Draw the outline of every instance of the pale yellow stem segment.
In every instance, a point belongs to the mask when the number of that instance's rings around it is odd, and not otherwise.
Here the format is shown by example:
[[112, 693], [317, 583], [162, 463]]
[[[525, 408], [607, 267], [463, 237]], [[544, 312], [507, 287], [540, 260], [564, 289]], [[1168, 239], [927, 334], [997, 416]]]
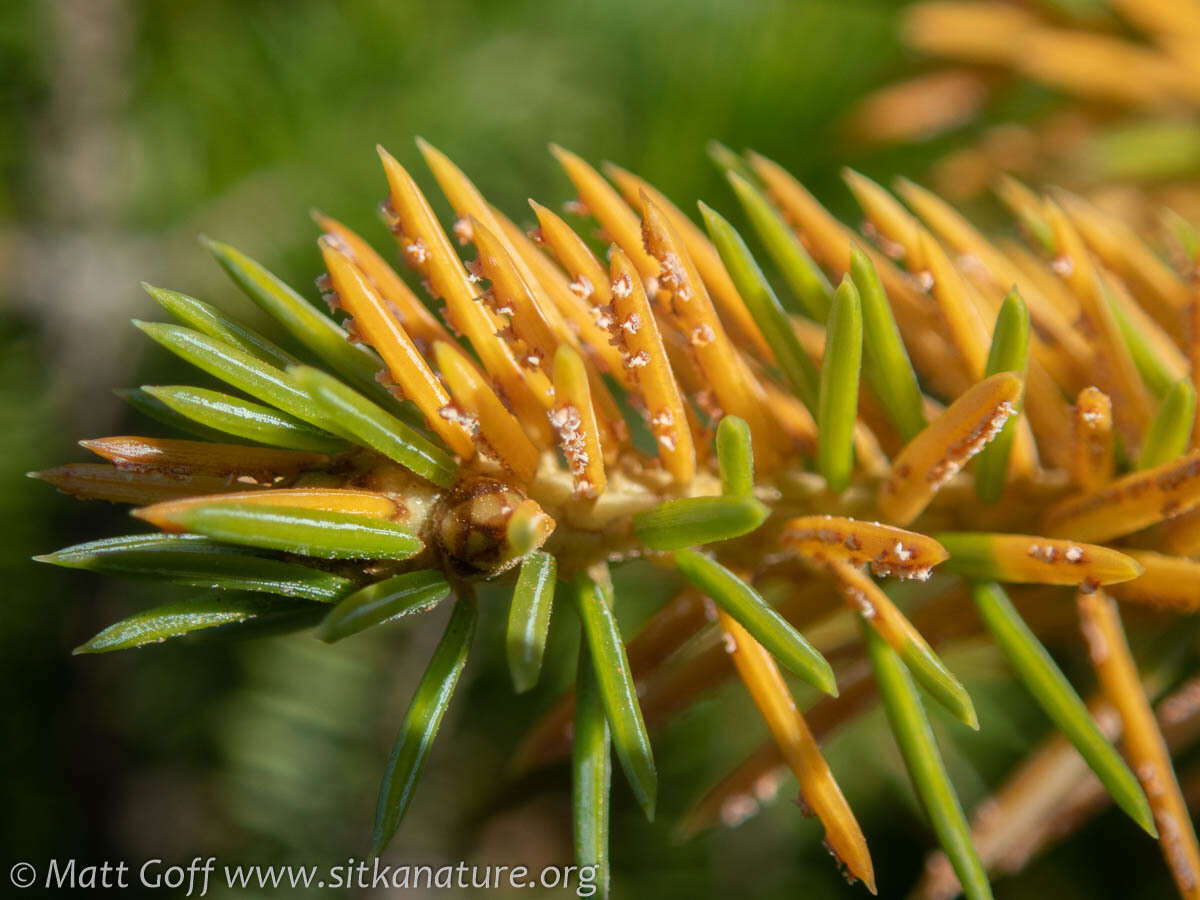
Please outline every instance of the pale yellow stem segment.
[[523, 430], [522, 425], [503, 404], [469, 359], [457, 345], [449, 342], [436, 342], [433, 348], [435, 360], [459, 412], [477, 423], [476, 439], [483, 442], [490, 453], [514, 473], [518, 479], [527, 483], [532, 479], [539, 465], [540, 452]]
[[576, 495], [592, 500], [604, 493], [607, 483], [598, 428], [586, 371], [582, 357], [569, 346], [562, 345], [556, 353], [553, 366], [555, 393], [554, 406], [548, 416], [573, 479]]
[[319, 238], [319, 245], [335, 291], [343, 308], [352, 316], [357, 333], [382, 356], [391, 376], [404, 395], [419, 408], [430, 427], [463, 459], [471, 458], [475, 451], [472, 433], [455, 417], [448, 417], [442, 413], [450, 401], [449, 396], [397, 318], [393, 316], [384, 301], [354, 264], [346, 246], [339, 238], [327, 235]]
[[907, 525], [921, 513], [939, 489], [994, 437], [1013, 413], [1024, 383], [1016, 373], [1002, 372], [981, 381], [957, 399], [910, 442], [893, 461], [889, 476], [880, 488], [879, 507], [885, 518], [899, 525]]
[[684, 403], [675, 377], [665, 351], [662, 338], [638, 273], [629, 257], [618, 247], [614, 247], [611, 256], [611, 287], [606, 281], [605, 288], [611, 298], [610, 328], [613, 340], [623, 358], [623, 366], [631, 375], [636, 385], [637, 394], [646, 409], [660, 458], [677, 485], [688, 485], [696, 472], [696, 453]]
[[305, 469], [316, 467], [328, 462], [330, 457], [319, 453], [200, 441], [129, 436], [114, 436], [81, 441], [80, 445], [112, 463], [119, 469], [142, 471], [164, 471], [176, 474], [224, 476], [248, 476], [268, 481], [281, 476], [294, 475]]
[[451, 339], [443, 326], [385, 260], [362, 238], [343, 224], [315, 210], [311, 215], [323, 232], [341, 239], [353, 261], [384, 300], [393, 307], [405, 329], [424, 351], [436, 341]]
[[542, 240], [570, 277], [568, 292], [572, 301], [563, 311], [575, 328], [587, 351], [592, 354], [601, 369], [614, 377], [626, 388], [631, 388], [634, 382], [623, 361], [620, 351], [611, 342], [607, 328], [604, 309], [611, 300], [608, 273], [586, 244], [570, 226], [551, 210], [531, 200], [530, 205], [537, 217]]
[[653, 278], [659, 274], [659, 264], [642, 244], [641, 226], [638, 217], [606, 180], [596, 170], [580, 157], [552, 143], [550, 149], [574, 186], [582, 203], [603, 228], [606, 238], [619, 246], [628, 255], [644, 280]]
[[613, 164], [604, 164], [604, 171], [617, 186], [628, 203], [637, 210], [644, 212], [641, 197], [642, 193], [661, 210], [679, 234], [703, 281], [709, 291], [722, 318], [738, 340], [753, 350], [760, 358], [773, 362], [775, 357], [721, 261], [720, 254], [702, 230], [663, 194], [642, 178]]
[[842, 560], [856, 565], [869, 564], [875, 575], [924, 580], [928, 578], [933, 567], [947, 559], [947, 552], [936, 540], [925, 535], [890, 526], [843, 517], [815, 515], [791, 519], [785, 523], [780, 539], [784, 545], [802, 554], [823, 561]]
[[1042, 530], [1048, 536], [1065, 537], [1092, 542], [1101, 542], [1133, 532], [1167, 519], [1186, 513], [1200, 504], [1200, 451], [1192, 451], [1187, 455], [1149, 469], [1133, 472], [1091, 492], [1061, 501], [1046, 512]]
[[839, 861], [874, 894], [876, 889], [873, 867], [865, 838], [806, 722], [798, 710], [778, 668], [768, 652], [730, 616], [722, 610], [718, 610], [719, 622], [724, 632], [728, 650], [742, 680], [771, 731], [776, 743], [799, 782], [802, 801], [818, 817], [825, 829], [826, 840]]
[[524, 278], [499, 238], [473, 215], [468, 219], [474, 244], [478, 250], [478, 274], [492, 283], [490, 289], [484, 296], [494, 313], [508, 318], [510, 332], [523, 346], [514, 350], [522, 364], [528, 368], [548, 368], [559, 342], [534, 297], [531, 285]]
[[1098, 590], [1078, 595], [1078, 609], [1091, 660], [1104, 694], [1117, 710], [1123, 725], [1122, 743], [1154, 813], [1161, 848], [1181, 895], [1187, 898], [1200, 898], [1200, 850], [1193, 825], [1173, 770], [1170, 755], [1144, 690], [1127, 642], [1115, 601]]
[[1111, 594], [1119, 600], [1147, 604], [1185, 614], [1200, 612], [1200, 562], [1150, 551], [1129, 549], [1125, 552], [1143, 566], [1143, 572], [1138, 578], [1109, 588]]
[[187, 528], [176, 521], [177, 515], [197, 506], [212, 506], [224, 503], [249, 504], [267, 506], [281, 506], [357, 515], [389, 520], [397, 517], [402, 511], [395, 501], [383, 494], [365, 490], [326, 488], [284, 488], [246, 491], [165, 501], [133, 511], [134, 515], [151, 523], [163, 531], [182, 532]]
[[542, 446], [549, 446], [550, 432], [544, 421], [545, 398], [553, 393], [550, 382], [543, 372], [523, 369], [506, 343], [496, 335], [501, 325], [490, 312], [475, 300], [478, 293], [425, 198], [409, 173], [384, 148], [378, 147], [390, 189], [390, 205], [397, 218], [397, 238], [408, 262], [427, 278], [432, 293], [446, 302], [450, 320], [466, 337], [479, 356], [485, 370], [496, 381], [521, 421], [526, 423], [535, 442]]
[[50, 484], [59, 490], [82, 499], [144, 505], [202, 494], [214, 494], [229, 491], [243, 491], [255, 487], [227, 477], [201, 474], [181, 475], [159, 470], [137, 470], [100, 463], [78, 463], [65, 465], [39, 472], [30, 472], [30, 476]]
[[1140, 376], [1129, 350], [1121, 334], [1114, 314], [1102, 292], [1100, 277], [1078, 233], [1058, 206], [1047, 200], [1043, 205], [1044, 215], [1053, 232], [1057, 255], [1055, 269], [1069, 286], [1081, 305], [1085, 321], [1090, 328], [1098, 347], [1095, 364], [1103, 378], [1100, 385], [1114, 398], [1115, 423], [1131, 446], [1136, 444], [1154, 414], [1153, 398]]
[[1096, 387], [1088, 387], [1079, 393], [1072, 417], [1073, 425], [1071, 467], [1072, 481], [1083, 491], [1090, 492], [1098, 489], [1112, 480], [1115, 469], [1115, 455], [1112, 425], [1112, 406], [1110, 398]]
[[768, 426], [765, 394], [737, 353], [716, 314], [710, 298], [680, 236], [663, 212], [647, 198], [644, 202], [643, 235], [647, 248], [661, 266], [659, 285], [670, 296], [668, 314], [685, 337], [723, 413], [739, 416], [750, 425], [756, 463], [765, 473], [773, 470], [779, 461], [780, 435]]

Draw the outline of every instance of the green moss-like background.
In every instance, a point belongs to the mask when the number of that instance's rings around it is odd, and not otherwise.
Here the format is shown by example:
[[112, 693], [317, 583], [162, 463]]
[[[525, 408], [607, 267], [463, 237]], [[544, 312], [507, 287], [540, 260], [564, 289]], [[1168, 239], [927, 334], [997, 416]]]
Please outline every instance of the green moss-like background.
[[[895, 39], [896, 4], [864, 0], [606, 0], [549, 3], [476, 0], [296, 0], [20, 0], [0, 5], [0, 556], [0, 710], [0, 881], [17, 860], [169, 860], [215, 855], [223, 862], [334, 864], [367, 850], [376, 787], [396, 728], [446, 614], [327, 647], [305, 636], [228, 645], [198, 642], [101, 657], [71, 657], [70, 650], [106, 624], [169, 593], [168, 589], [39, 567], [30, 555], [134, 528], [121, 508], [76, 502], [22, 476], [25, 471], [86, 457], [75, 439], [147, 429], [109, 389], [195, 377], [127, 325], [131, 316], [156, 317], [140, 279], [183, 290], [260, 321], [195, 242], [200, 232], [234, 243], [311, 296], [319, 265], [309, 207], [333, 213], [390, 252], [390, 239], [374, 216], [386, 188], [373, 147], [381, 142], [415, 171], [445, 212], [411, 140], [419, 133], [452, 156], [495, 204], [527, 223], [526, 197], [556, 205], [569, 198], [568, 184], [545, 149], [548, 140], [642, 173], [687, 209], [696, 197], [734, 215], [733, 203], [703, 151], [709, 138], [756, 149], [784, 164], [838, 212], [851, 210], [837, 171], [847, 162], [879, 177], [920, 171], [945, 142], [866, 155], [844, 140], [838, 119], [858, 98], [916, 65]], [[819, 844], [819, 827], [793, 807], [790, 779], [773, 807], [740, 827], [676, 845], [671, 826], [688, 804], [767, 735], [739, 687], [730, 685], [654, 736], [661, 775], [659, 823], [642, 822], [618, 771], [614, 773], [614, 890], [621, 897], [854, 897]], [[553, 697], [553, 684], [520, 699], [510, 693], [501, 650], [503, 598], [491, 598], [473, 657], [410, 814], [387, 857], [391, 862], [569, 863], [569, 781], [562, 767], [516, 784], [506, 782], [505, 763], [521, 733]], [[883, 897], [902, 896], [932, 842], [878, 713], [832, 742], [829, 755], [870, 840]], [[998, 885], [998, 896], [1075, 898], [1167, 896], [1170, 888], [1157, 849], [1118, 817], [1109, 814], [1020, 877]], [[1047, 729], [991, 654], [980, 652], [956, 660], [977, 698], [985, 732], [977, 742], [937, 714], [952, 775], [969, 806]], [[548, 681], [562, 683], [574, 669], [570, 612], [556, 613]], [[620, 610], [628, 631], [664, 588], [642, 580], [639, 605]]]

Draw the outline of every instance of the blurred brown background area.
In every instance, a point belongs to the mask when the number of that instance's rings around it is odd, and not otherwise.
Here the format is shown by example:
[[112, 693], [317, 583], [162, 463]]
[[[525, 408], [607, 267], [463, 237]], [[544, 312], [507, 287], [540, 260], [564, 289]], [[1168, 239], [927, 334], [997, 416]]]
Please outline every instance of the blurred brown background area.
[[[40, 568], [29, 556], [80, 541], [137, 530], [121, 508], [65, 499], [23, 473], [85, 456], [75, 439], [150, 429], [110, 392], [116, 386], [194, 381], [196, 376], [142, 339], [127, 319], [157, 315], [139, 281], [175, 288], [217, 304], [270, 331], [195, 240], [202, 232], [244, 249], [312, 299], [320, 265], [308, 210], [314, 206], [343, 220], [392, 255], [374, 208], [386, 190], [373, 147], [381, 142], [430, 185], [411, 140], [418, 133], [451, 155], [495, 204], [527, 223], [527, 196], [557, 206], [570, 196], [545, 147], [552, 140], [595, 160], [610, 159], [648, 178], [686, 209], [698, 197], [742, 221], [703, 148], [709, 139], [759, 150], [790, 169], [836, 211], [851, 214], [838, 169], [847, 163], [880, 178], [920, 172], [1010, 114], [1056, 102], [1052, 90], [1015, 84], [981, 120], [916, 142], [861, 145], [846, 117], [869, 93], [925, 66], [898, 38], [899, 4], [869, 0], [490, 2], [486, 0], [356, 0], [344, 3], [223, 0], [50, 0], [0, 5], [0, 401], [0, 561], [5, 575], [0, 612], [0, 846], [4, 863], [72, 857], [88, 861], [218, 856], [222, 862], [333, 864], [366, 852], [378, 780], [405, 707], [446, 614], [328, 647], [304, 636], [227, 645], [196, 641], [101, 657], [72, 657], [69, 650], [109, 622], [171, 594], [167, 588]], [[472, 661], [389, 861], [550, 864], [570, 862], [569, 779], [562, 768], [514, 784], [504, 769], [520, 735], [573, 673], [575, 623], [556, 612], [547, 677], [534, 696], [513, 697], [502, 661], [503, 595], [489, 598]], [[671, 826], [692, 801], [766, 735], [737, 687], [722, 690], [654, 737], [662, 778], [659, 824], [647, 825], [614, 775], [614, 891], [627, 897], [759, 896], [862, 896], [844, 885], [819, 843], [820, 829], [792, 806], [790, 779], [776, 804], [741, 827], [674, 844]], [[913, 883], [931, 840], [880, 718], [875, 714], [830, 744], [831, 760], [867, 830], [886, 897]], [[951, 770], [969, 806], [1047, 727], [1010, 686], [991, 657], [964, 662], [986, 724], [984, 742], [962, 742], [953, 725], [940, 721]], [[1000, 896], [1128, 897], [1138, 860], [1146, 863], [1139, 896], [1161, 896], [1166, 877], [1150, 843], [1111, 863], [1095, 863], [1095, 846], [1125, 832], [1107, 818], [1000, 890]], [[639, 604], [619, 610], [627, 630], [652, 608], [664, 589], [637, 569]]]

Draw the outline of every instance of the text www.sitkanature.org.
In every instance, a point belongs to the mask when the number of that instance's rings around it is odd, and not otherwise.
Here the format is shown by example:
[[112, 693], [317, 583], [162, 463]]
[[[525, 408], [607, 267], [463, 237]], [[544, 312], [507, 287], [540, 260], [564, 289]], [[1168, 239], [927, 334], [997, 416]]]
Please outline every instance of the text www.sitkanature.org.
[[51, 859], [39, 867], [29, 862], [17, 862], [10, 867], [10, 882], [14, 888], [40, 893], [46, 890], [120, 890], [134, 887], [171, 892], [174, 896], [203, 897], [216, 885], [235, 890], [365, 889], [380, 890], [483, 890], [520, 888], [573, 889], [577, 897], [590, 897], [596, 893], [596, 867], [565, 865], [533, 869], [519, 865], [479, 865], [462, 862], [452, 865], [386, 864], [378, 860], [354, 860], [332, 866], [223, 864], [214, 857], [196, 858], [189, 863], [173, 864], [157, 858], [134, 864], [123, 862], [90, 863], [73, 859]]

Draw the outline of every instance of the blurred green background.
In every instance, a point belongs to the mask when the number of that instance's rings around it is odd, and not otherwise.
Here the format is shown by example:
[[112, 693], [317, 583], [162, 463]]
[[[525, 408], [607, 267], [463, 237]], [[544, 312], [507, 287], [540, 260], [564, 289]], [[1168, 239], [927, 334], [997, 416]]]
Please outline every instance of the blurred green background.
[[[703, 149], [709, 138], [754, 148], [780, 161], [839, 212], [850, 208], [836, 172], [846, 162], [879, 176], [915, 170], [943, 149], [942, 143], [864, 155], [844, 141], [838, 120], [855, 100], [914, 66], [893, 35], [897, 4], [867, 0], [599, 0], [595, 2], [161, 0], [49, 0], [0, 4], [0, 259], [0, 553], [1, 863], [74, 857], [86, 862], [217, 855], [224, 862], [331, 864], [366, 851], [378, 780], [396, 729], [446, 614], [329, 647], [305, 637], [222, 645], [198, 642], [101, 657], [71, 657], [70, 650], [107, 623], [159, 599], [164, 589], [38, 567], [31, 554], [132, 529], [122, 508], [73, 501], [22, 475], [28, 470], [85, 458], [76, 438], [150, 430], [111, 394], [111, 387], [192, 377], [128, 326], [130, 316], [155, 316], [139, 280], [181, 289], [256, 319], [195, 240], [203, 232], [243, 248], [312, 297], [319, 262], [308, 210], [317, 206], [390, 248], [374, 210], [386, 190], [373, 147], [382, 142], [430, 186], [411, 139], [419, 133], [452, 156], [496, 204], [526, 223], [526, 197], [557, 205], [570, 196], [545, 147], [554, 140], [594, 161], [609, 158], [647, 177], [687, 208], [694, 197], [735, 212]], [[845, 886], [819, 842], [820, 828], [795, 809], [790, 779], [772, 808], [738, 828], [676, 845], [670, 832], [681, 811], [767, 734], [739, 689], [731, 686], [687, 713], [655, 738], [661, 776], [659, 823], [642, 822], [618, 773], [614, 778], [614, 889], [626, 897], [865, 896]], [[505, 779], [505, 763], [521, 733], [553, 698], [553, 683], [520, 700], [511, 695], [501, 653], [502, 605], [488, 605], [475, 653], [389, 862], [569, 863], [569, 781], [561, 767], [513, 787]], [[899, 896], [916, 878], [930, 838], [878, 714], [831, 743], [830, 756], [871, 842], [883, 896]], [[998, 890], [1003, 897], [1165, 896], [1167, 879], [1154, 847], [1111, 816]], [[962, 742], [956, 726], [942, 719], [951, 769], [968, 806], [1046, 729], [1046, 722], [1016, 698], [991, 656], [968, 659], [987, 740]], [[570, 612], [556, 613], [550, 682], [573, 672]], [[1121, 841], [1121, 867], [1090, 864], [1097, 847]], [[627, 632], [660, 595], [645, 589], [640, 607], [620, 610]]]

